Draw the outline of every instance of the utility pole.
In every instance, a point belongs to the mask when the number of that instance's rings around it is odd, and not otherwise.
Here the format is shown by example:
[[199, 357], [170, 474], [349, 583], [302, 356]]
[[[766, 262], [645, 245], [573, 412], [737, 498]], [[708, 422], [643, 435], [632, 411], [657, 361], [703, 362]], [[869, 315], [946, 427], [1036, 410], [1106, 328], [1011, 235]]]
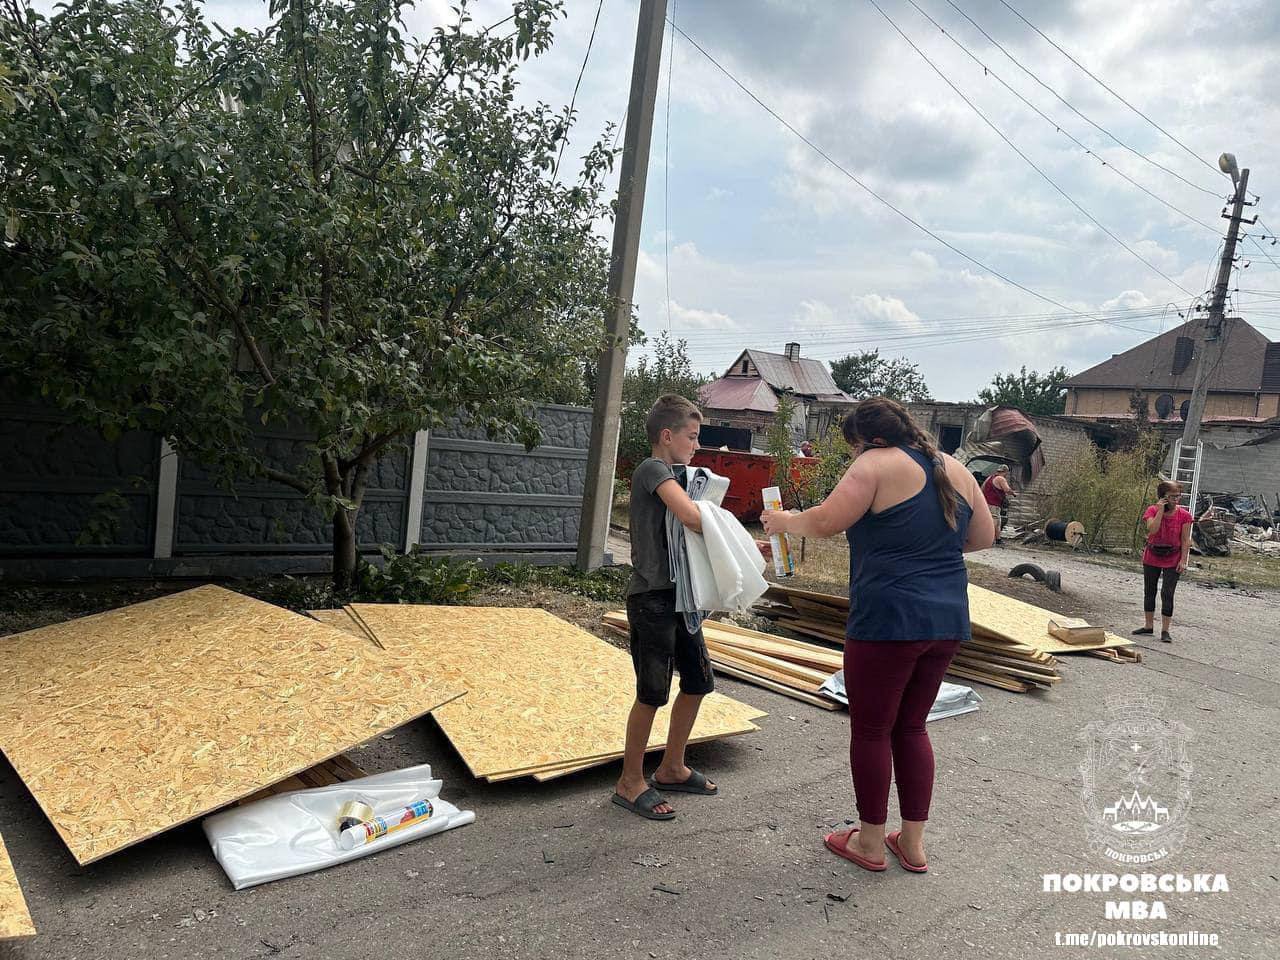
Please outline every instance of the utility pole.
[[1222, 341], [1221, 337], [1225, 305], [1246, 195], [1249, 169], [1237, 170], [1235, 157], [1224, 153], [1218, 162], [1223, 171], [1231, 174], [1236, 188], [1229, 224], [1212, 299], [1207, 316], [1204, 343], [1197, 360], [1192, 392], [1186, 417], [1181, 444], [1183, 448], [1195, 449], [1207, 398], [1209, 377], [1217, 365], [1221, 355]]
[[641, 0], [629, 103], [624, 140], [608, 287], [609, 305], [605, 326], [606, 340], [599, 360], [585, 488], [580, 519], [577, 566], [585, 571], [601, 566], [607, 542], [620, 423], [621, 401], [652, 130], [667, 5], [666, 0]]

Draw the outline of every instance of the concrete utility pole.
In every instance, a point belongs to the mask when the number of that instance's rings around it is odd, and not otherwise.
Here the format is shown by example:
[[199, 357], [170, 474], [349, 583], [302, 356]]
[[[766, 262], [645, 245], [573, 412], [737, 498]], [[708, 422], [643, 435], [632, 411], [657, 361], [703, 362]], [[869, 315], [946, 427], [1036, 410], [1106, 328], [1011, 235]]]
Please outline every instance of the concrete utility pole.
[[603, 563], [613, 496], [613, 485], [619, 433], [622, 392], [652, 130], [667, 5], [666, 0], [641, 0], [622, 158], [608, 288], [610, 306], [606, 321], [606, 342], [599, 360], [586, 479], [580, 522], [577, 563], [581, 570], [593, 570]]
[[1223, 171], [1231, 174], [1236, 188], [1220, 265], [1206, 323], [1205, 340], [1198, 356], [1192, 390], [1181, 443], [1184, 448], [1195, 448], [1208, 393], [1208, 381], [1221, 356], [1222, 344], [1221, 334], [1226, 300], [1246, 195], [1249, 169], [1237, 170], [1235, 158], [1230, 154], [1223, 154], [1219, 162]]

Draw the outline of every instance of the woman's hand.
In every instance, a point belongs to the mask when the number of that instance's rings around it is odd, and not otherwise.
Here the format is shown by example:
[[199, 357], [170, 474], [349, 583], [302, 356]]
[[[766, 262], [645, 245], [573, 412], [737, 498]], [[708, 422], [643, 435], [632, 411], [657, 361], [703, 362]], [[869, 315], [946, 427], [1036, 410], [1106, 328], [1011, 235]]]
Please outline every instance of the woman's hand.
[[754, 539], [754, 543], [761, 554], [766, 560], [772, 560], [772, 546], [769, 540]]
[[1177, 567], [1177, 572], [1181, 574], [1185, 573], [1188, 567], [1187, 560], [1183, 559], [1179, 563]]
[[760, 519], [766, 534], [770, 536], [789, 532], [790, 521], [792, 517], [796, 515], [798, 511], [771, 511], [767, 510], [761, 513]]

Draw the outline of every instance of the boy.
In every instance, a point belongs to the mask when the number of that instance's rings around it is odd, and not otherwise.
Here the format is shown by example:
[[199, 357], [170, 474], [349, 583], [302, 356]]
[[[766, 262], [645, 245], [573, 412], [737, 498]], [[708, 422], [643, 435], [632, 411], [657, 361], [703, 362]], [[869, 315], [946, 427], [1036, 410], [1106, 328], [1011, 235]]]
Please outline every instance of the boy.
[[[676, 814], [659, 790], [709, 795], [718, 793], [716, 785], [684, 764], [685, 749], [703, 697], [714, 688], [712, 669], [701, 630], [691, 634], [675, 607], [675, 587], [670, 575], [665, 519], [668, 510], [689, 530], [701, 532], [700, 513], [676, 476], [676, 467], [681, 475], [697, 449], [701, 415], [693, 403], [675, 394], [660, 397], [646, 418], [646, 432], [653, 454], [635, 467], [631, 484], [630, 525], [633, 574], [628, 589], [627, 606], [632, 657], [637, 679], [637, 696], [628, 718], [623, 769], [612, 801], [646, 819], [671, 820]], [[680, 674], [680, 690], [672, 707], [666, 749], [651, 781], [646, 782], [643, 771], [646, 748], [657, 709], [667, 703], [673, 666]]]

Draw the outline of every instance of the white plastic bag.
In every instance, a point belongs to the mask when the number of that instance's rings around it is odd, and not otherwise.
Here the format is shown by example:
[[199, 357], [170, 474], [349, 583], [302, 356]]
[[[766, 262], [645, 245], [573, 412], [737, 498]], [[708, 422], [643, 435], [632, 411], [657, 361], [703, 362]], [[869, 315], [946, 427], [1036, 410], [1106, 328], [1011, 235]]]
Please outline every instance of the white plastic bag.
[[[957, 716], [976, 711], [983, 701], [980, 695], [970, 687], [943, 681], [940, 685], [939, 691], [927, 717], [927, 722]], [[821, 685], [819, 692], [831, 699], [846, 706], [848, 702], [844, 679], [843, 670], [838, 670]]]
[[[214, 814], [202, 822], [215, 856], [237, 890], [333, 866], [439, 832], [474, 822], [475, 815], [438, 798], [443, 781], [432, 779], [430, 765], [425, 764], [332, 785], [283, 793]], [[338, 847], [338, 820], [340, 808], [349, 800], [362, 800], [371, 805], [377, 815], [394, 812], [422, 798], [430, 798], [434, 810], [430, 818], [345, 852]]]

